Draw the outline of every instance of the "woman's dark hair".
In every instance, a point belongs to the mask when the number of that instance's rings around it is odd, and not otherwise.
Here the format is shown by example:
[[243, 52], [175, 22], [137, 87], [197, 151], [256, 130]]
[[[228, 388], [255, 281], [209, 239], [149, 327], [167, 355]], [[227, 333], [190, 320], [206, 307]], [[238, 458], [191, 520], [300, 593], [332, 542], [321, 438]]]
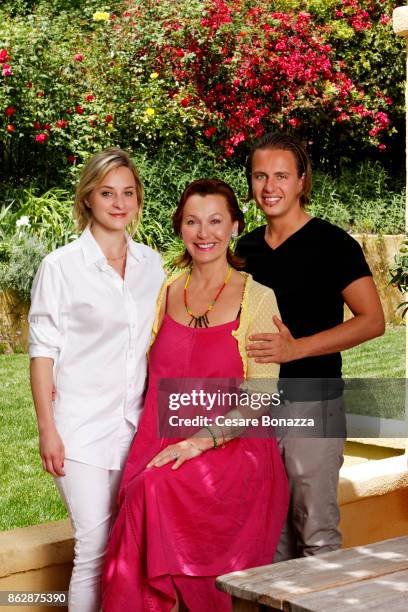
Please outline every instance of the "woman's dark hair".
[[277, 132], [271, 132], [264, 135], [255, 141], [251, 147], [248, 157], [247, 157], [245, 170], [248, 187], [248, 196], [247, 201], [253, 199], [252, 184], [252, 166], [254, 153], [258, 150], [262, 149], [281, 150], [290, 151], [294, 156], [297, 168], [298, 178], [303, 177], [303, 189], [300, 198], [300, 204], [303, 208], [309, 203], [312, 184], [312, 175], [311, 162], [308, 154], [302, 143], [296, 138], [290, 134]]
[[[245, 227], [244, 215], [239, 206], [237, 199], [233, 190], [227, 183], [219, 179], [213, 178], [208, 179], [198, 179], [187, 185], [182, 194], [180, 200], [172, 218], [175, 233], [181, 236], [181, 229], [184, 207], [189, 197], [196, 195], [204, 196], [211, 195], [221, 195], [225, 200], [233, 222], [238, 221], [238, 235], [241, 234]], [[185, 249], [184, 253], [177, 257], [174, 263], [177, 267], [183, 268], [189, 266], [192, 260], [190, 253]], [[234, 255], [229, 247], [227, 253], [227, 261], [234, 268], [239, 269], [244, 267], [244, 260]]]

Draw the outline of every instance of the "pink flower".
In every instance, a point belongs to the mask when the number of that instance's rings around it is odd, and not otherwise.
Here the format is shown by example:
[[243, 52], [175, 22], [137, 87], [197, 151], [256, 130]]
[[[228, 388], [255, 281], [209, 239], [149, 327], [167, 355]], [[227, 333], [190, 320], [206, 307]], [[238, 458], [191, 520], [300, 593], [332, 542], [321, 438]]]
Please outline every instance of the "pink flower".
[[40, 133], [35, 136], [35, 141], [42, 144], [49, 138], [49, 135], [46, 133]]
[[343, 11], [340, 10], [336, 10], [335, 12], [335, 16], [339, 18], [343, 17], [344, 15]]
[[380, 125], [385, 127], [386, 126], [389, 124], [389, 119], [387, 114], [381, 111], [380, 110], [377, 114], [375, 119], [376, 123]]
[[86, 100], [89, 101], [91, 101], [95, 99], [94, 95], [93, 94], [89, 94], [86, 96]]
[[11, 76], [13, 73], [10, 65], [5, 63], [4, 62], [2, 72], [3, 76]]
[[79, 53], [74, 55], [73, 59], [78, 62], [82, 62], [84, 58], [83, 54]]
[[61, 119], [56, 122], [56, 126], [61, 129], [65, 129], [68, 125], [68, 121]]
[[282, 51], [286, 50], [286, 42], [282, 40], [275, 45], [275, 50], [278, 51]]
[[16, 109], [14, 107], [8, 106], [10, 107], [7, 107], [4, 113], [5, 115], [9, 117], [16, 113]]
[[8, 58], [8, 54], [7, 50], [3, 49], [1, 49], [0, 52], [0, 63], [2, 63], [6, 62]]
[[84, 113], [84, 109], [79, 105], [78, 104], [75, 108], [76, 112], [81, 115]]
[[391, 19], [389, 15], [383, 14], [380, 19], [380, 23], [381, 25], [385, 25], [389, 23]]

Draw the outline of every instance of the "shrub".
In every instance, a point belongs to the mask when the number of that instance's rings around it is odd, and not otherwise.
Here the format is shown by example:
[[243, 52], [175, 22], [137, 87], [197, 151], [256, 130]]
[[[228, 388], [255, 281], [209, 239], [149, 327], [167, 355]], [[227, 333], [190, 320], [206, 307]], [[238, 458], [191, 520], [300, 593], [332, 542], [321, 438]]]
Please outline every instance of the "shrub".
[[41, 261], [47, 253], [47, 249], [35, 236], [18, 233], [8, 243], [7, 255], [0, 263], [0, 290], [4, 290], [11, 289], [15, 290], [19, 297], [24, 302], [28, 302], [30, 298], [30, 292], [33, 278]]
[[164, 147], [170, 156], [181, 150], [188, 156], [192, 150], [241, 161], [249, 140], [271, 128], [291, 129], [310, 143], [314, 161], [339, 169], [341, 159], [355, 160], [362, 155], [375, 157], [394, 144], [400, 147], [403, 112], [403, 42], [391, 33], [389, 20], [394, 0], [303, 0], [299, 11], [299, 2], [278, 0], [272, 7], [269, 1], [183, 0], [113, 1], [101, 20], [94, 17], [97, 3], [66, 2], [61, 0], [31, 2], [20, 0], [11, 18], [4, 8], [0, 22], [0, 112], [1, 174], [17, 182], [35, 177], [43, 192], [50, 185], [73, 182], [79, 168], [91, 153], [113, 144], [154, 155]]
[[390, 270], [391, 279], [389, 283], [398, 288], [404, 298], [404, 301], [398, 305], [398, 309], [401, 309], [401, 316], [404, 318], [408, 310], [408, 304], [406, 300], [406, 295], [408, 291], [408, 235], [406, 235], [405, 239], [401, 246], [399, 254], [395, 258], [395, 264]]
[[[234, 189], [245, 213], [246, 231], [250, 231], [265, 221], [254, 202], [246, 202], [247, 188], [243, 170], [230, 162], [193, 154], [187, 158], [182, 151], [170, 156], [167, 151], [161, 148], [153, 159], [146, 153], [139, 153], [134, 158], [145, 188], [145, 204], [141, 223], [134, 238], [149, 245], [162, 252], [167, 267], [171, 267], [174, 257], [181, 252], [181, 242], [174, 234], [170, 218], [183, 190], [190, 181], [203, 177], [217, 177], [226, 180]], [[339, 180], [321, 171], [315, 171], [311, 203], [308, 211], [353, 232], [365, 231], [383, 233], [396, 233], [404, 231], [404, 194], [403, 185], [395, 182], [379, 164], [366, 162], [351, 170], [345, 170]], [[8, 280], [10, 288], [25, 291], [30, 286], [35, 270], [35, 264], [25, 267], [24, 263], [27, 251], [26, 237], [31, 236], [35, 239], [34, 250], [38, 255], [36, 262], [47, 252], [70, 241], [76, 236], [72, 213], [73, 192], [56, 188], [41, 195], [34, 189], [7, 189], [3, 197], [5, 203], [0, 211], [0, 260], [5, 266], [14, 259], [20, 246], [23, 250], [22, 263], [15, 266], [10, 275], [3, 266], [2, 278]], [[42, 250], [36, 249], [36, 244], [42, 244]], [[2, 286], [6, 287], [6, 281], [2, 280]]]

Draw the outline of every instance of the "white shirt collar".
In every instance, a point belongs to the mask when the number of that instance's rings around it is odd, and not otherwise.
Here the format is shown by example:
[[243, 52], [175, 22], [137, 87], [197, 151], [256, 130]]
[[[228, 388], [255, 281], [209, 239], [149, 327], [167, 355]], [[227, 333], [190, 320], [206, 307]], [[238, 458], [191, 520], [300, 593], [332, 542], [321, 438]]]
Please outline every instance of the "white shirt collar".
[[[84, 256], [86, 265], [89, 266], [98, 262], [107, 263], [107, 260], [101, 248], [90, 231], [90, 225], [88, 225], [79, 238]], [[134, 261], [139, 262], [146, 258], [146, 256], [141, 246], [133, 241], [131, 237], [126, 233], [128, 247], [128, 251]], [[134, 264], [130, 258], [127, 263]]]

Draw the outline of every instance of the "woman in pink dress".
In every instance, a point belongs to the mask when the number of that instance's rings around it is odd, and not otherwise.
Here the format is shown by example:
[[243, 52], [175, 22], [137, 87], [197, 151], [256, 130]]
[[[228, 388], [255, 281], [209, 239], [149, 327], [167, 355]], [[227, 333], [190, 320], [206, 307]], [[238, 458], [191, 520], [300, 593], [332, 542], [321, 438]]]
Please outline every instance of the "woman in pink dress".
[[[204, 179], [192, 182], [185, 190], [173, 218], [173, 226], [187, 247], [177, 264], [190, 269], [167, 282], [161, 291], [153, 333], [154, 339], [149, 358], [149, 383], [143, 414], [125, 469], [119, 497], [120, 509], [109, 541], [103, 578], [103, 612], [173, 612], [186, 608], [192, 612], [225, 611], [232, 609], [230, 597], [215, 588], [215, 578], [219, 575], [271, 562], [287, 512], [288, 496], [286, 477], [275, 438], [239, 436], [243, 428], [218, 426], [209, 420], [182, 437], [178, 428], [170, 438], [169, 428], [160, 436], [157, 424], [177, 412], [162, 409], [162, 379], [176, 379], [175, 386], [188, 379], [240, 381], [245, 379], [252, 392], [256, 387], [256, 379], [272, 379], [273, 388], [279, 372], [278, 365], [257, 363], [246, 356], [245, 347], [248, 336], [262, 330], [277, 331], [271, 319], [278, 311], [274, 293], [237, 269], [240, 263], [229, 250], [230, 238], [243, 231], [244, 219], [232, 189], [221, 180]], [[236, 417], [238, 412], [236, 408], [223, 410]]]

